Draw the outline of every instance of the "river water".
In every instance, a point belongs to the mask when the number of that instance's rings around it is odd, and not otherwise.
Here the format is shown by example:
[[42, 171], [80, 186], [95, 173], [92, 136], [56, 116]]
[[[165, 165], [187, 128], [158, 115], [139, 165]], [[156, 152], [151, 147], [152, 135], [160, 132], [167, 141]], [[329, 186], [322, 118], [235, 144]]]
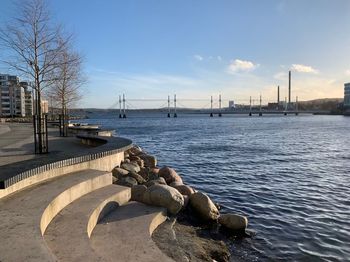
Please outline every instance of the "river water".
[[169, 165], [175, 168], [182, 176], [185, 182], [209, 194], [215, 202], [219, 202], [223, 207], [221, 212], [234, 212], [247, 216], [249, 220], [249, 228], [257, 232], [254, 237], [231, 241], [231, 248], [234, 259], [245, 261], [269, 261], [273, 260], [302, 261], [350, 261], [350, 117], [336, 116], [265, 116], [261, 117], [235, 116], [227, 116], [210, 118], [206, 115], [180, 115], [177, 119], [167, 118], [163, 115], [132, 115], [125, 119], [120, 119], [110, 114], [93, 114], [86, 122], [102, 124], [105, 128], [113, 128], [117, 130], [118, 135], [130, 138], [148, 152], [157, 156], [160, 165]]

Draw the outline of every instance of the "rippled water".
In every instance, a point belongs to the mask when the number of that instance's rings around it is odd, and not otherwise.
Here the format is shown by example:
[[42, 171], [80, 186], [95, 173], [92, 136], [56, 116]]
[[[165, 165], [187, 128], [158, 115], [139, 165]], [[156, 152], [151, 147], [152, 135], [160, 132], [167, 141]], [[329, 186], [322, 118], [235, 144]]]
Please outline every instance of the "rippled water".
[[210, 118], [205, 115], [182, 115], [175, 119], [168, 119], [161, 115], [155, 116], [135, 115], [125, 119], [118, 119], [111, 115], [99, 115], [87, 121], [117, 129], [118, 135], [128, 137], [148, 151], [158, 157], [160, 165], [172, 165], [183, 177], [185, 182], [208, 193], [213, 199], [223, 205], [223, 212], [236, 212], [247, 216], [249, 220], [249, 227], [258, 233], [254, 237], [233, 241], [231, 248], [235, 258], [250, 261], [272, 260], [327, 261], [350, 260], [350, 117], [334, 116], [269, 116], [257, 117], [229, 116]]

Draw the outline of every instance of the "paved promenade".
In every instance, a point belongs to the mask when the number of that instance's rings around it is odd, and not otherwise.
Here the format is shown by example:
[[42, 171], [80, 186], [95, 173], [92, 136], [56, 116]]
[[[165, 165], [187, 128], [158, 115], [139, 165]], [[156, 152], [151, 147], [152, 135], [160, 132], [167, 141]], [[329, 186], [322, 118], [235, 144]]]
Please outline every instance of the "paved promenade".
[[132, 141], [121, 138], [110, 138], [114, 141], [98, 147], [93, 147], [83, 144], [75, 137], [59, 137], [58, 128], [49, 128], [48, 132], [49, 144], [49, 154], [34, 155], [33, 128], [31, 124], [21, 123], [0, 123], [0, 181], [19, 173], [34, 168], [47, 164], [66, 159], [76, 157], [87, 155], [101, 151], [101, 152], [117, 148], [121, 148], [130, 144]]
[[49, 148], [50, 154], [46, 155], [34, 155], [34, 143], [33, 128], [31, 124], [23, 123], [7, 123], [5, 124], [0, 124], [0, 167], [3, 166], [28, 160], [51, 157], [60, 152], [64, 152], [68, 154], [73, 154], [87, 148], [87, 146], [83, 145], [74, 137], [60, 138], [57, 129], [49, 128]]

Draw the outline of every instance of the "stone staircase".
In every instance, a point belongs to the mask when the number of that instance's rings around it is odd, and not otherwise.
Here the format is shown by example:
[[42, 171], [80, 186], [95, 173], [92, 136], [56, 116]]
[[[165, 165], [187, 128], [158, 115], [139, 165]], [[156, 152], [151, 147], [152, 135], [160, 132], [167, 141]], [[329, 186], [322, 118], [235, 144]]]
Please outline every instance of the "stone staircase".
[[32, 186], [0, 199], [0, 261], [124, 261], [172, 261], [160, 251], [151, 238], [152, 231], [166, 219], [165, 210], [161, 208], [148, 206], [135, 202], [129, 202], [131, 195], [130, 188], [119, 186], [112, 184], [112, 173], [90, 169], [86, 169], [57, 177]]

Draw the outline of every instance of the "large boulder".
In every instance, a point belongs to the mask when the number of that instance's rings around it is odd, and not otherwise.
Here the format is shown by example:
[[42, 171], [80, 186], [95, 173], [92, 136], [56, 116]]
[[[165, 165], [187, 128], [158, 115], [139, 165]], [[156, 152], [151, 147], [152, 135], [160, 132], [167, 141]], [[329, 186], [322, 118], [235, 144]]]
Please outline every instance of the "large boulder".
[[191, 206], [196, 212], [202, 220], [208, 221], [213, 220], [217, 220], [219, 216], [219, 212], [215, 205], [207, 195], [201, 192], [197, 192], [190, 195], [190, 204]]
[[119, 167], [115, 167], [112, 171], [113, 176], [119, 179], [123, 176], [125, 176], [130, 172], [124, 169]]
[[161, 206], [167, 208], [168, 212], [174, 215], [178, 213], [182, 208], [184, 205], [184, 199], [181, 193], [176, 190], [176, 189], [166, 185], [153, 185], [146, 190], [143, 196], [143, 202], [150, 205]]
[[245, 230], [247, 227], [248, 223], [248, 219], [245, 217], [240, 215], [234, 214], [222, 214], [224, 215], [220, 215], [219, 220], [218, 220], [221, 225], [231, 230], [239, 231], [241, 230]]
[[143, 168], [145, 165], [144, 164], [144, 160], [140, 159], [135, 162], [141, 167], [139, 168]]
[[167, 184], [170, 184], [174, 182], [177, 182], [182, 184], [182, 178], [178, 175], [174, 169], [166, 166], [165, 166], [160, 169], [158, 174], [160, 177], [164, 177], [165, 181], [166, 179]]
[[139, 146], [135, 145], [133, 147], [128, 150], [128, 153], [131, 157], [131, 155], [136, 156], [141, 154], [142, 152], [142, 150]]
[[131, 200], [141, 202], [143, 202], [143, 196], [144, 194], [147, 189], [147, 187], [143, 185], [134, 185], [131, 189]]
[[157, 160], [155, 156], [145, 154], [142, 154], [138, 156], [144, 161], [144, 164], [146, 167], [155, 168], [157, 164]]
[[147, 182], [149, 179], [149, 172], [148, 168], [142, 167], [141, 166], [140, 171], [138, 174], [141, 175]]
[[184, 184], [183, 183], [182, 181], [175, 181], [176, 182], [173, 182], [169, 185], [173, 187], [179, 186]]
[[156, 167], [152, 168], [151, 167], [151, 172], [154, 174], [158, 175], [159, 173], [159, 171], [160, 169]]
[[138, 184], [136, 179], [133, 179], [135, 178], [128, 176], [124, 176], [126, 177], [123, 177], [119, 180], [117, 182], [118, 185], [129, 186], [127, 187], [132, 187]]
[[141, 168], [144, 167], [144, 161], [138, 156], [130, 156], [129, 158], [131, 163], [134, 163], [141, 167]]
[[140, 175], [134, 172], [129, 172], [128, 176], [132, 177], [133, 178], [137, 181], [138, 184], [142, 184], [146, 182], [146, 180]]
[[152, 169], [149, 173], [149, 180], [154, 180], [159, 178], [158, 174], [153, 172], [152, 173]]
[[135, 163], [124, 163], [120, 166], [124, 169], [130, 172], [138, 173], [140, 171], [140, 167]]
[[189, 196], [187, 195], [183, 195], [184, 199], [184, 208], [186, 208], [188, 206], [189, 202]]
[[151, 180], [145, 183], [145, 186], [149, 187], [155, 185], [159, 184], [166, 185], [167, 185], [165, 179], [162, 177], [158, 177], [160, 178], [157, 178], [153, 180]]
[[135, 156], [133, 155], [129, 157], [130, 161], [135, 161], [135, 162], [139, 160], [140, 160], [142, 159], [138, 156]]
[[178, 190], [182, 195], [190, 196], [191, 195], [195, 192], [194, 191], [190, 186], [186, 185], [179, 185], [175, 184], [175, 185], [172, 184], [171, 186]]

